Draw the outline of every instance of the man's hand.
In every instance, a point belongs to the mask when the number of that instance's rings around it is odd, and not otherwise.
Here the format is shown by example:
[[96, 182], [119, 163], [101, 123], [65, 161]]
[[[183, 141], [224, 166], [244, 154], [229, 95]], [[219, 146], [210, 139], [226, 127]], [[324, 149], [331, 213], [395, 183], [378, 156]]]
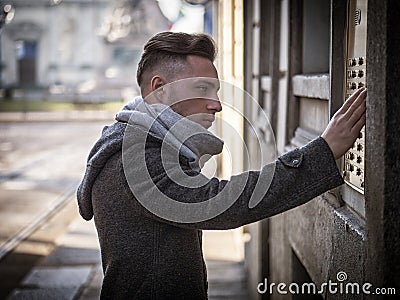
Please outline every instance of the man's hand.
[[342, 106], [335, 114], [330, 121], [327, 127], [321, 136], [329, 145], [336, 159], [340, 158], [354, 143], [356, 139], [359, 135], [360, 131], [365, 124], [366, 116], [366, 99], [367, 91], [365, 88], [361, 88], [349, 97]]

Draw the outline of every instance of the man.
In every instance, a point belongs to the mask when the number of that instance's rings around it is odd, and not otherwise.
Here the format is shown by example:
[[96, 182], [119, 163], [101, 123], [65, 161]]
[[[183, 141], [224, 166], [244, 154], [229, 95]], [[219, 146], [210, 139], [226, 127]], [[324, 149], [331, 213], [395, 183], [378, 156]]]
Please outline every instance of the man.
[[[87, 220], [94, 218], [100, 242], [104, 275], [101, 297], [119, 299], [207, 299], [207, 283], [206, 270], [202, 254], [201, 229], [229, 229], [260, 220], [300, 205], [322, 193], [343, 183], [335, 161], [351, 147], [365, 122], [365, 107], [366, 89], [360, 89], [350, 97], [334, 116], [322, 135], [305, 146], [285, 154], [274, 163], [263, 167], [261, 171], [253, 171], [233, 176], [230, 180], [206, 179], [200, 173], [199, 158], [205, 154], [214, 155], [222, 151], [223, 142], [207, 131], [217, 112], [221, 111], [221, 105], [218, 99], [218, 75], [213, 63], [215, 56], [215, 47], [212, 39], [205, 35], [164, 32], [153, 36], [145, 46], [136, 77], [143, 97], [129, 103], [116, 117], [117, 122], [103, 130], [102, 136], [93, 148], [89, 156], [86, 173], [78, 190], [78, 200], [81, 215]], [[254, 196], [256, 190], [263, 190], [258, 196]]]

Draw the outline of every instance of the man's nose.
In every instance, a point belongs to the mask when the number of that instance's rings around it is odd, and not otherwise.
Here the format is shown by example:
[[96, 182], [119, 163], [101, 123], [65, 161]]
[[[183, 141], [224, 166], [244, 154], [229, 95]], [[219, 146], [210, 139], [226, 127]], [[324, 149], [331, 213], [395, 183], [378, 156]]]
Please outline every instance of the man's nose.
[[222, 106], [219, 100], [220, 99], [213, 100], [209, 99], [211, 100], [208, 100], [207, 107], [208, 110], [212, 110], [216, 112], [220, 112], [222, 110]]

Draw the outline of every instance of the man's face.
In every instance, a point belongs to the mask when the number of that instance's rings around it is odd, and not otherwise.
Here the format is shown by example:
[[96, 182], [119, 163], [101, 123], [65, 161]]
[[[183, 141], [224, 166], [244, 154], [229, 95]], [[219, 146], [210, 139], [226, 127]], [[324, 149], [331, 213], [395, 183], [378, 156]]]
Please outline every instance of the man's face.
[[217, 72], [212, 62], [205, 58], [198, 56], [188, 56], [187, 59], [189, 66], [188, 70], [179, 76], [178, 80], [169, 85], [170, 87], [169, 95], [172, 99], [173, 103], [171, 107], [174, 111], [201, 125], [206, 128], [209, 128], [215, 120], [215, 113], [220, 112], [222, 109], [221, 103], [219, 102], [218, 93], [220, 86]]

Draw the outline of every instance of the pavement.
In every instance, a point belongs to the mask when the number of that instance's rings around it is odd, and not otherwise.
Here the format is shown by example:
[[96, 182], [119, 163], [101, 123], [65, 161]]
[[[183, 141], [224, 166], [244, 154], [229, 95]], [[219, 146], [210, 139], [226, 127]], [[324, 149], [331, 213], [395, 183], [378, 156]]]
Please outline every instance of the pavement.
[[90, 121], [109, 120], [113, 120], [115, 116], [115, 112], [111, 111], [103, 110], [73, 110], [69, 111], [64, 111], [42, 112], [0, 112], [0, 122], [20, 122], [43, 121], [47, 122], [52, 121]]
[[[18, 287], [14, 289], [7, 299], [11, 300], [22, 299], [92, 300], [99, 299], [103, 275], [101, 266], [100, 253], [96, 232], [93, 221], [88, 222], [76, 215], [68, 227], [67, 231], [55, 240], [56, 247], [35, 266], [30, 271], [21, 281]], [[246, 277], [243, 262], [243, 247], [241, 239], [241, 229], [224, 231], [204, 231], [204, 253], [208, 270], [209, 288], [209, 300], [216, 300], [229, 299], [236, 300], [243, 300], [248, 299], [245, 285]]]

